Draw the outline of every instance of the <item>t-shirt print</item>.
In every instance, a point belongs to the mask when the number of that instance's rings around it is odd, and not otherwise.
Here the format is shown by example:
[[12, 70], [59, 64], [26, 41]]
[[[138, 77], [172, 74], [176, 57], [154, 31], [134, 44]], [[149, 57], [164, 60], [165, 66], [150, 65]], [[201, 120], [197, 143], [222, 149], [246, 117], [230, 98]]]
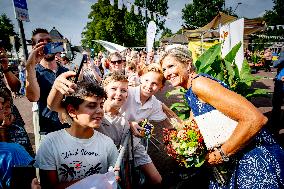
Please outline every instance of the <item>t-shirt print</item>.
[[[62, 181], [70, 181], [84, 178], [91, 175], [100, 173], [100, 172], [102, 168], [102, 164], [99, 159], [99, 154], [93, 151], [88, 151], [85, 149], [81, 149], [77, 148], [73, 151], [69, 150], [61, 153], [61, 157], [63, 160], [58, 169], [58, 173], [60, 177], [61, 175]], [[90, 158], [96, 158], [99, 162], [95, 164], [88, 164], [88, 161], [82, 161], [83, 159], [87, 159]]]

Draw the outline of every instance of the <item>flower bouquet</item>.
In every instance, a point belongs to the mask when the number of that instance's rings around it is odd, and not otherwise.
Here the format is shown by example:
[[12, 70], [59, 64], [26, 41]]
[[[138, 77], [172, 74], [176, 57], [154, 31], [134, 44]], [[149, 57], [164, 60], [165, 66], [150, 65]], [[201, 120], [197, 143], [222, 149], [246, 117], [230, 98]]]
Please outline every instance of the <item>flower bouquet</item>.
[[180, 122], [176, 120], [172, 119], [171, 122], [174, 127], [173, 129], [169, 129], [163, 128], [163, 141], [166, 146], [166, 150], [168, 155], [172, 157], [182, 166], [187, 168], [192, 167], [199, 167], [205, 162], [206, 149], [203, 138], [195, 121], [193, 120], [187, 120]]

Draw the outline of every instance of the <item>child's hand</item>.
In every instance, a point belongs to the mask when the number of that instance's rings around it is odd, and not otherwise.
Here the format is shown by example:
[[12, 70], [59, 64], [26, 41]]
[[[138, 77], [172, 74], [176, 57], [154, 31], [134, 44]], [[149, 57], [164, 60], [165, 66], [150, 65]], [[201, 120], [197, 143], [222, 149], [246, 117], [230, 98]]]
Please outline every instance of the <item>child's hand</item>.
[[137, 122], [130, 122], [129, 125], [130, 123], [130, 128], [133, 135], [137, 137], [142, 137], [140, 138], [144, 137], [140, 132], [139, 130], [144, 130], [144, 128], [140, 127]]
[[120, 168], [119, 167], [115, 167], [114, 170], [115, 174], [115, 178], [118, 183], [119, 181], [120, 183], [121, 179], [119, 175]]
[[37, 178], [34, 178], [32, 181], [31, 185], [31, 189], [41, 189], [40, 183]]
[[75, 92], [74, 89], [76, 88], [76, 84], [73, 83], [66, 78], [68, 78], [76, 75], [76, 73], [72, 71], [68, 71], [68, 72], [63, 73], [57, 77], [55, 81], [54, 82], [53, 87], [63, 95], [67, 95], [71, 94]]

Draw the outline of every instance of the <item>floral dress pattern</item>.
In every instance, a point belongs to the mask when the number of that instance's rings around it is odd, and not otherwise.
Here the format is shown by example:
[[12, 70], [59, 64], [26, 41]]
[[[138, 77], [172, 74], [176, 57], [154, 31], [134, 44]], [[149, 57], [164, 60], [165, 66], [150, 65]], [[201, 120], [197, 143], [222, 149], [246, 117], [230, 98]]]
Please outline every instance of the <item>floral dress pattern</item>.
[[[267, 189], [284, 188], [284, 151], [264, 128], [260, 132], [250, 144], [236, 154], [230, 159], [234, 159], [234, 163], [231, 167], [230, 173], [228, 181], [225, 185], [220, 185], [214, 177], [212, 176], [210, 180], [209, 188], [227, 188], [225, 189], [232, 188], [248, 188], [260, 189], [264, 188]], [[206, 113], [216, 109], [209, 104], [201, 102], [193, 92], [191, 88], [185, 94], [188, 105], [191, 107], [194, 117], [196, 117], [205, 113]], [[228, 87], [225, 83], [214, 78], [206, 74], [199, 74], [194, 79], [201, 76], [209, 78], [216, 81], [226, 88]]]

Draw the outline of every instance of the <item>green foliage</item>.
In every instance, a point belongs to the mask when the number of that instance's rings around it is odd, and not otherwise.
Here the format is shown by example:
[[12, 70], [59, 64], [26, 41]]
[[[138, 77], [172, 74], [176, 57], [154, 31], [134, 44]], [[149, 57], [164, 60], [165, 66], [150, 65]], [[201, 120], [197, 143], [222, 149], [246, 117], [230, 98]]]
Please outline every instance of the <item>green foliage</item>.
[[172, 32], [169, 28], [165, 28], [161, 34], [160, 40], [161, 39], [165, 37], [170, 37], [174, 34]]
[[236, 55], [240, 48], [241, 43], [237, 43], [232, 49], [225, 57], [223, 60], [221, 57], [221, 44], [217, 44], [213, 46], [200, 56], [196, 62], [197, 72], [200, 73], [205, 73], [225, 82], [230, 88], [232, 90], [248, 99], [259, 96], [267, 96], [267, 91], [263, 89], [256, 88], [252, 88], [252, 83], [259, 79], [251, 74], [251, 70], [247, 61], [245, 59], [240, 72], [234, 61]]
[[[267, 26], [273, 26], [280, 25], [284, 25], [284, 0], [273, 0], [274, 4], [274, 6], [272, 10], [267, 10], [264, 15], [261, 19], [265, 21]], [[269, 39], [263, 38], [259, 38], [256, 36], [252, 36], [251, 39], [254, 44], [253, 46], [253, 50], [263, 50], [263, 49], [268, 46], [264, 44], [266, 43], [278, 41], [276, 42], [284, 42], [284, 39], [278, 39], [276, 40], [272, 38], [267, 38]], [[257, 34], [271, 36], [284, 36], [284, 28], [280, 26], [280, 27], [272, 29], [268, 27], [266, 30], [258, 32]]]
[[185, 6], [182, 10], [182, 18], [184, 21], [187, 28], [192, 29], [196, 29], [196, 27], [201, 27], [205, 25], [211, 21], [218, 13], [220, 11], [227, 13], [231, 15], [235, 15], [234, 14], [231, 7], [224, 9], [224, 5], [225, 1], [223, 0], [215, 0], [211, 1], [205, 0], [193, 0], [193, 2], [185, 5]]
[[[109, 41], [115, 43], [129, 47], [136, 46], [145, 46], [146, 42], [146, 27], [153, 17], [153, 13], [151, 18], [146, 18], [141, 15], [141, 11], [139, 11], [139, 15], [134, 15], [134, 6], [131, 7], [130, 13], [125, 6], [121, 9], [123, 10], [118, 9], [118, 1], [116, 0], [114, 2], [114, 6], [110, 5], [109, 0], [98, 0], [98, 2], [92, 5], [91, 10], [88, 17], [90, 21], [86, 25], [82, 34], [82, 42], [83, 46], [88, 47], [94, 48], [96, 53], [104, 48], [92, 41], [97, 39]], [[147, 0], [147, 8], [152, 12], [158, 12], [166, 17], [168, 6], [168, 0]], [[157, 25], [158, 31], [164, 28], [165, 19], [162, 17], [158, 17], [155, 21]], [[135, 4], [141, 7], [145, 7], [143, 6], [144, 1], [135, 1]]]
[[1, 37], [0, 35], [0, 40], [2, 40], [5, 48], [7, 49], [5, 50], [11, 51], [12, 47], [12, 44], [10, 44], [10, 40], [9, 36], [15, 36], [15, 45], [17, 50], [17, 52], [20, 46], [20, 40], [17, 34], [15, 33], [14, 28], [14, 27], [11, 21], [7, 16], [6, 14], [2, 14], [0, 17], [0, 31]]
[[177, 114], [180, 119], [185, 120], [189, 118], [190, 106], [189, 108], [186, 102], [185, 96], [186, 90], [184, 88], [180, 87], [180, 88], [175, 89], [166, 93], [166, 96], [167, 98], [174, 95], [175, 96], [179, 97], [180, 101], [172, 104], [170, 108], [171, 109]]
[[284, 0], [273, 0], [274, 4], [273, 10], [270, 10], [266, 11], [266, 12], [263, 17], [264, 17], [264, 19], [269, 26], [282, 25], [284, 24]]

